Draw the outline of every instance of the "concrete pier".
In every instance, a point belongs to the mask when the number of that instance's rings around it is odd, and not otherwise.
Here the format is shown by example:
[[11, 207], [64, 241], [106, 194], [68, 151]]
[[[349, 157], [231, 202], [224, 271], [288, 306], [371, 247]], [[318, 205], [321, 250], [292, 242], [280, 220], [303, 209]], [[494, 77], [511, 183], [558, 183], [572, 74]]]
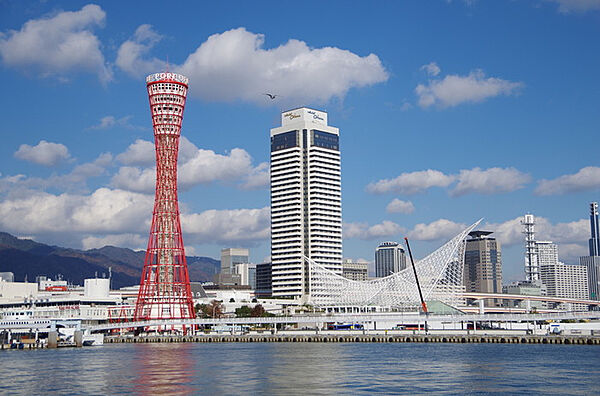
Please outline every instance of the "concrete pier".
[[48, 344], [47, 342], [48, 348], [57, 348], [58, 346], [58, 333], [55, 331], [50, 331], [48, 334]]
[[164, 336], [139, 336], [135, 337], [127, 336], [109, 336], [105, 337], [104, 343], [171, 343], [194, 342], [216, 343], [221, 342], [328, 342], [337, 343], [341, 342], [370, 343], [378, 342], [401, 343], [501, 343], [524, 344], [568, 344], [591, 345], [600, 345], [600, 337], [596, 336], [528, 335], [516, 335], [508, 336], [471, 334], [467, 335], [427, 335], [423, 334], [403, 335], [287, 335], [212, 335], [178, 336], [174, 335]]
[[75, 346], [78, 347], [82, 347], [83, 345], [83, 332], [80, 330], [78, 330], [74, 332], [74, 338]]

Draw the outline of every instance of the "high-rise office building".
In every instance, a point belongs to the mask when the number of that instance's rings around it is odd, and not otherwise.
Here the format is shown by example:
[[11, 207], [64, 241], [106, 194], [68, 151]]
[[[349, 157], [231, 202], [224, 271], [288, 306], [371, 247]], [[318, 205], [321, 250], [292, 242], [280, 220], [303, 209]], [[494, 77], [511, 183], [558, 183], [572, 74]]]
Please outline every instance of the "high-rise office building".
[[253, 288], [250, 277], [254, 274], [250, 274], [254, 271], [255, 266], [249, 263], [249, 250], [242, 248], [225, 248], [221, 250], [221, 272], [215, 276], [215, 282], [221, 286], [249, 286]]
[[[585, 299], [589, 298], [587, 272], [586, 266], [582, 265], [569, 265], [559, 262], [550, 264], [540, 266], [540, 276], [542, 283], [547, 287], [547, 295], [551, 296], [569, 298]], [[580, 304], [574, 304], [573, 309], [580, 310], [587, 310], [587, 306]]]
[[249, 263], [249, 250], [242, 248], [225, 248], [221, 250], [221, 274], [231, 274], [236, 273], [235, 268], [238, 264], [245, 264]]
[[256, 264], [256, 280], [255, 295], [258, 296], [267, 297], [272, 295], [272, 266], [270, 262], [268, 263]]
[[341, 275], [342, 271], [341, 163], [339, 143], [339, 130], [327, 124], [327, 113], [303, 107], [281, 113], [281, 126], [271, 129], [271, 163], [270, 167], [271, 189], [271, 248], [272, 270], [272, 296], [287, 296], [296, 297], [307, 296], [310, 292], [310, 284], [308, 263], [305, 256]]
[[589, 240], [589, 256], [584, 256], [580, 257], [580, 265], [584, 265], [587, 269], [589, 298], [593, 300], [600, 300], [600, 237], [598, 215], [598, 203], [593, 201], [590, 205], [590, 219], [591, 237]]
[[248, 286], [252, 289], [256, 289], [256, 264], [250, 263], [240, 263], [235, 266], [235, 273], [240, 275], [240, 279], [241, 285]]
[[553, 265], [558, 263], [558, 246], [551, 241], [535, 241], [537, 261], [540, 268], [546, 265]]
[[349, 279], [357, 281], [366, 281], [368, 278], [368, 262], [364, 261], [354, 261], [350, 259], [344, 259], [342, 263], [343, 271], [343, 276]]
[[402, 270], [406, 268], [406, 257], [404, 249], [398, 242], [382, 242], [376, 249], [375, 254], [375, 277], [385, 277]]
[[[502, 271], [501, 248], [500, 244], [495, 238], [488, 236], [493, 233], [489, 231], [471, 231], [465, 243], [464, 284], [467, 292], [490, 293], [502, 293]], [[495, 306], [499, 304], [499, 301], [492, 299], [486, 299], [484, 303], [488, 306]]]

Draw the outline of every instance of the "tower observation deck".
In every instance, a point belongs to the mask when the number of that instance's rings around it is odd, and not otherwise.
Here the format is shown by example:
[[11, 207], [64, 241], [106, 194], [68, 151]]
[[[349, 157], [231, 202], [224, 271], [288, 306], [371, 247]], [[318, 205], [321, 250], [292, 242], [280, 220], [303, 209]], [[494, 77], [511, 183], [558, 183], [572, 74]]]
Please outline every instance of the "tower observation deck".
[[134, 316], [134, 320], [169, 319], [184, 319], [195, 317], [180, 222], [177, 188], [177, 165], [179, 140], [188, 87], [188, 78], [179, 74], [166, 72], [149, 75], [146, 79], [155, 140], [156, 164], [156, 193], [149, 239]]

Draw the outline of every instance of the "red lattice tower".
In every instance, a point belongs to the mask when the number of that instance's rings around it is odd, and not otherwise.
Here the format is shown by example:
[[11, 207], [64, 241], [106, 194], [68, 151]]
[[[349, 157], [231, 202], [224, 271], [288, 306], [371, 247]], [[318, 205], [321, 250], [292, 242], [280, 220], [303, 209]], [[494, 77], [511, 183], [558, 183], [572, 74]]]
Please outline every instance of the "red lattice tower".
[[178, 204], [177, 183], [177, 164], [179, 139], [188, 86], [188, 78], [182, 75], [168, 72], [152, 74], [146, 78], [155, 139], [156, 163], [156, 193], [149, 239], [133, 321], [157, 319], [185, 319], [194, 317], [193, 303], [181, 229]]

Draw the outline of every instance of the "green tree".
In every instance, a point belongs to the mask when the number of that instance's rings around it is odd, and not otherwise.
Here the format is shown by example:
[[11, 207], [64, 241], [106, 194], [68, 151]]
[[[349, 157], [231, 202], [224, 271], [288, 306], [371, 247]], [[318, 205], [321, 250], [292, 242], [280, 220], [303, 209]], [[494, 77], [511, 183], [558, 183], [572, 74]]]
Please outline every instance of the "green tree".
[[252, 309], [249, 307], [245, 305], [240, 307], [235, 310], [236, 317], [250, 317], [252, 312]]
[[195, 308], [195, 313], [196, 317], [202, 318], [206, 318], [207, 317], [206, 313], [206, 309], [207, 305], [205, 304], [196, 304], [194, 308]]

